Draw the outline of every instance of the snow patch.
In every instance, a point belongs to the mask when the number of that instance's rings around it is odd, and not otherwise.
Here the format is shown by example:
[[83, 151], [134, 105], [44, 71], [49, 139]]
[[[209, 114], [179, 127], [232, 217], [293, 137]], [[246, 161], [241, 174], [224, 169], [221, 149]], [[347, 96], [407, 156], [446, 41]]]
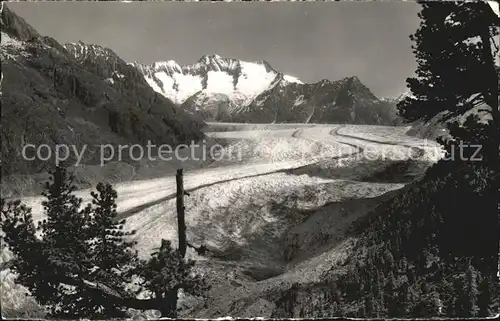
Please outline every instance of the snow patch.
[[452, 26], [460, 26], [462, 22], [454, 20], [455, 16], [455, 14], [454, 13], [450, 13], [445, 19], [445, 23]]
[[286, 82], [294, 83], [303, 84], [303, 82], [299, 80], [299, 79], [293, 76], [288, 75], [284, 75], [284, 80], [288, 81]]
[[162, 91], [164, 90], [160, 87], [158, 85], [151, 77], [144, 76], [144, 78], [149, 85], [154, 91], [163, 95], [166, 94]]
[[233, 81], [233, 77], [226, 72], [218, 71], [209, 71], [208, 74], [207, 89], [206, 87], [207, 92], [211, 92], [229, 94], [234, 91]]
[[11, 37], [6, 33], [2, 31], [1, 34], [1, 47], [0, 45], [1, 51], [0, 56], [4, 59], [16, 60], [16, 57], [23, 56], [27, 56], [26, 50], [26, 44], [19, 40]]
[[277, 75], [275, 72], [268, 72], [265, 66], [261, 64], [245, 62], [241, 62], [241, 75], [238, 81], [236, 89], [250, 98], [254, 98], [268, 88]]
[[180, 103], [184, 101], [191, 96], [202, 89], [202, 78], [197, 75], [193, 75], [176, 73], [172, 75], [176, 86], [177, 84], [177, 96], [175, 100]]
[[476, 46], [480, 44], [481, 42], [481, 37], [479, 36], [474, 36], [476, 37], [471, 37], [464, 40], [463, 41], [464, 44], [469, 45], [476, 45]]
[[304, 101], [304, 95], [300, 95], [299, 98], [298, 96], [294, 103], [294, 107], [295, 106], [301, 105]]
[[408, 97], [413, 99], [417, 99], [415, 95], [413, 95], [413, 93], [409, 90], [401, 94], [397, 97], [394, 99], [397, 101], [401, 101]]
[[[202, 89], [201, 77], [194, 75], [186, 75], [178, 73], [174, 73], [171, 78], [166, 72], [157, 72], [153, 75], [163, 84], [160, 87], [157, 85], [152, 86], [154, 90], [162, 94], [177, 104], [181, 104], [183, 102], [188, 98], [196, 93]], [[151, 86], [151, 82], [147, 82], [150, 84]]]
[[25, 46], [23, 42], [17, 39], [11, 37], [6, 33], [2, 31], [1, 34], [1, 46], [11, 46], [16, 48], [23, 49]]

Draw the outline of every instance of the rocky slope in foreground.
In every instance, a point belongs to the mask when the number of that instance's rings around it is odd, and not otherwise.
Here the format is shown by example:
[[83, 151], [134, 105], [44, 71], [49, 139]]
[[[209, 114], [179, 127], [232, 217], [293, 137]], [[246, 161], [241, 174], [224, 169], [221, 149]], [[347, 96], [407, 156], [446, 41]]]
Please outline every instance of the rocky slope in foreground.
[[2, 126], [1, 139], [2, 147], [2, 174], [40, 172], [53, 165], [53, 161], [24, 161], [21, 152], [24, 144], [47, 144], [52, 147], [58, 144], [76, 145], [79, 151], [84, 144], [88, 146], [86, 162], [96, 162], [96, 155], [90, 151], [100, 144], [146, 144], [149, 139], [155, 144], [162, 143], [176, 144], [203, 137], [200, 129], [203, 123], [177, 107], [169, 100], [153, 91], [136, 68], [127, 64], [112, 51], [98, 46], [70, 45], [63, 47], [53, 38], [41, 36], [28, 24], [4, 5], [1, 18], [2, 30], [1, 51], [3, 83], [2, 87]]
[[386, 100], [377, 98], [357, 77], [351, 77], [336, 81], [323, 80], [313, 84], [306, 84], [294, 77], [281, 73], [265, 61], [249, 62], [213, 54], [202, 57], [196, 64], [182, 66], [173, 61], [159, 62], [149, 65], [134, 63], [154, 90], [170, 99], [192, 114], [198, 115], [207, 121], [241, 122], [252, 123], [340, 123], [394, 125], [400, 123], [396, 111], [396, 100]]

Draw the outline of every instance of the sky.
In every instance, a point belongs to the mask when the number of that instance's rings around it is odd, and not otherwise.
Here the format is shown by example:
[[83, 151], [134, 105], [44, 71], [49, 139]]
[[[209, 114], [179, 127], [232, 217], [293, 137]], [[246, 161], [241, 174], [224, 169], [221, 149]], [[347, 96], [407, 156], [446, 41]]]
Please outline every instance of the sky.
[[157, 61], [174, 60], [180, 64], [191, 64], [199, 60], [203, 55], [215, 53], [224, 56], [249, 61], [265, 60], [275, 68], [308, 83], [316, 82], [323, 79], [336, 80], [355, 75], [379, 97], [397, 96], [406, 90], [406, 77], [413, 77], [416, 66], [409, 35], [415, 32], [419, 24], [419, 5], [412, 2], [393, 1], [389, 2], [347, 2], [243, 3], [142, 2], [130, 3], [104, 2], [22, 2], [10, 3], [9, 7], [23, 18], [43, 35], [50, 36], [62, 43], [81, 41], [104, 46], [113, 50], [125, 60], [149, 63]]

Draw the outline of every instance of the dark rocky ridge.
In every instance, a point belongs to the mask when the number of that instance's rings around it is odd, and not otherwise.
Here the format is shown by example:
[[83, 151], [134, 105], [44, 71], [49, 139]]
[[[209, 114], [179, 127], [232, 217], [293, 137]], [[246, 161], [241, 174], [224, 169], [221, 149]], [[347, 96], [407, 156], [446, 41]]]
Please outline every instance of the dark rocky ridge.
[[390, 102], [380, 101], [367, 87], [363, 85], [357, 77], [352, 77], [337, 81], [323, 80], [315, 84], [306, 84], [290, 83], [280, 79], [276, 86], [258, 96], [247, 109], [247, 111], [237, 115], [233, 121], [247, 117], [246, 114], [251, 113], [250, 118], [255, 122], [263, 122], [267, 119], [271, 119], [275, 122], [322, 123], [382, 124], [391, 125], [395, 124], [396, 120], [395, 106]]
[[226, 96], [221, 94], [217, 97], [209, 97], [203, 92], [199, 92], [184, 102], [181, 106], [186, 110], [199, 115], [208, 121], [217, 121], [255, 123], [338, 123], [361, 124], [392, 125], [400, 124], [400, 120], [397, 114], [396, 105], [396, 100], [380, 100], [356, 77], [351, 77], [336, 81], [323, 80], [314, 84], [305, 84], [290, 82], [284, 79], [284, 75], [279, 72], [269, 89], [260, 94], [248, 106], [239, 106]]
[[[54, 39], [41, 36], [27, 23], [4, 5], [1, 18], [2, 32], [2, 72], [3, 76], [2, 93], [2, 130], [1, 134], [2, 148], [2, 174], [40, 172], [52, 167], [54, 162], [25, 161], [20, 153], [24, 144], [47, 144], [53, 147], [57, 144], [76, 145], [79, 149], [86, 144], [90, 150], [100, 144], [146, 144], [149, 139], [154, 144], [176, 144], [202, 138], [201, 128], [203, 123], [179, 108], [166, 98], [152, 90], [138, 70], [121, 59], [112, 51], [98, 46], [87, 46], [81, 43], [62, 46]], [[96, 161], [96, 155], [88, 151], [86, 160], [89, 164]]]

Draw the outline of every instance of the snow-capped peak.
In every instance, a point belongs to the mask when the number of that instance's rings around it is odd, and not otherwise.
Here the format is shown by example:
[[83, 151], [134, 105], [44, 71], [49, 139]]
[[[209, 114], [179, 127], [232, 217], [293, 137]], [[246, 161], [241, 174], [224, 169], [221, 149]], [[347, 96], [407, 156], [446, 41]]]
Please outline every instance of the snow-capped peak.
[[[180, 65], [173, 60], [156, 62], [149, 65], [134, 63], [139, 70], [143, 73], [146, 80], [153, 89], [176, 103], [181, 104], [193, 95], [201, 91], [223, 94], [233, 98], [242, 103], [249, 102], [258, 95], [269, 88], [279, 72], [274, 69], [265, 61], [249, 62], [231, 58], [226, 58], [216, 54], [202, 56], [195, 64], [185, 65]], [[297, 78], [289, 76], [288, 81], [301, 83]]]
[[406, 91], [401, 93], [401, 94], [393, 96], [389, 96], [380, 98], [381, 101], [394, 102], [398, 103], [408, 97], [415, 98], [415, 97], [410, 90]]
[[403, 100], [407, 98], [408, 97], [415, 99], [416, 98], [410, 90], [409, 90], [405, 92], [404, 92], [398, 96], [396, 97], [395, 98], [396, 102], [397, 100], [398, 102]]
[[181, 67], [173, 60], [169, 60], [167, 61], [162, 61], [156, 62], [153, 64], [154, 68], [158, 69], [163, 68], [172, 69], [176, 70], [175, 69], [181, 70]]

